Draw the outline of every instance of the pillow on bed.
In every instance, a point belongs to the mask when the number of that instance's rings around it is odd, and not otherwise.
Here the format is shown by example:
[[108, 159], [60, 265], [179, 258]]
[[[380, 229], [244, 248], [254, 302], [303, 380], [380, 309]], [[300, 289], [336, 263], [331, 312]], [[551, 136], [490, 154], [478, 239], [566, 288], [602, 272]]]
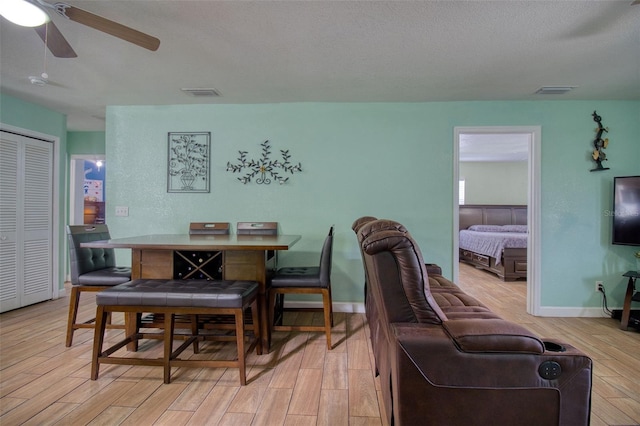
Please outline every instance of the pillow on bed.
[[468, 229], [472, 231], [483, 232], [505, 232], [502, 225], [471, 225]]
[[527, 225], [505, 225], [501, 228], [503, 228], [503, 232], [512, 232], [523, 233], [527, 233], [528, 231]]

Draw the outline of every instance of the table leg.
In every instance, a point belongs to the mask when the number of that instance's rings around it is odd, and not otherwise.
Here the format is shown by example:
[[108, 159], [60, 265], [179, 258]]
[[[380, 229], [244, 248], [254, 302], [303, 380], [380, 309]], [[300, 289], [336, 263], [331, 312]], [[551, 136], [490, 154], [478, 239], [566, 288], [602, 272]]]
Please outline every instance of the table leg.
[[263, 348], [266, 352], [264, 353], [269, 353], [270, 349], [271, 333], [271, 328], [269, 325], [268, 316], [269, 318], [268, 303], [268, 298], [266, 292], [265, 292], [258, 295], [258, 307], [260, 326], [261, 339]]
[[[131, 267], [132, 271], [131, 280], [140, 279], [142, 276], [142, 250], [138, 249], [131, 249], [132, 259]], [[124, 312], [125, 330], [125, 336], [130, 336], [137, 332], [137, 317], [136, 313]], [[128, 351], [136, 352], [138, 349], [138, 340], [134, 338], [134, 341], [126, 345]]]
[[[125, 330], [125, 336], [130, 336], [134, 335], [137, 331], [137, 317], [136, 313], [128, 312], [124, 312]], [[138, 349], [138, 339], [135, 339], [131, 342], [126, 345], [128, 351], [136, 352]]]
[[223, 269], [223, 275], [225, 280], [247, 280], [259, 282], [259, 286], [257, 299], [261, 338], [263, 348], [268, 354], [270, 346], [270, 328], [267, 320], [268, 316], [267, 293], [266, 251], [260, 250], [230, 250], [224, 252]]

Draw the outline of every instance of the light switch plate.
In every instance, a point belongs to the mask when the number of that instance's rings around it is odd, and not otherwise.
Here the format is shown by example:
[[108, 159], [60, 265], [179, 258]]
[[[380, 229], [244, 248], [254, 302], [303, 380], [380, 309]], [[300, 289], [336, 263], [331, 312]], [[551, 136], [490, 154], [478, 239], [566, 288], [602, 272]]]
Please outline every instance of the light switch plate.
[[115, 216], [126, 217], [128, 216], [128, 207], [126, 206], [116, 206], [115, 209]]

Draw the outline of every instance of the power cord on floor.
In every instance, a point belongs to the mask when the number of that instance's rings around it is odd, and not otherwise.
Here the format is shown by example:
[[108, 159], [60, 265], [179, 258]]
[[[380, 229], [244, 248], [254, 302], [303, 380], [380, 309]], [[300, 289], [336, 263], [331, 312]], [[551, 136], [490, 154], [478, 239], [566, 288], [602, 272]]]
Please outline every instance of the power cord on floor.
[[600, 286], [601, 287], [597, 290], [602, 293], [602, 306], [603, 312], [611, 317], [613, 316], [613, 312], [608, 308], [607, 303], [607, 298], [604, 287]]

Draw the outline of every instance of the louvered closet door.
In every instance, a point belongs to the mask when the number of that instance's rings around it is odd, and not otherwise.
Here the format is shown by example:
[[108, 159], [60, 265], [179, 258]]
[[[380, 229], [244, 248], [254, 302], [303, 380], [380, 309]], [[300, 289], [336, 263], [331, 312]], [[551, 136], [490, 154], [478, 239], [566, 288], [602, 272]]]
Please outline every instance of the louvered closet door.
[[53, 143], [1, 131], [0, 160], [0, 313], [9, 310], [50, 299], [52, 295], [52, 205]]

